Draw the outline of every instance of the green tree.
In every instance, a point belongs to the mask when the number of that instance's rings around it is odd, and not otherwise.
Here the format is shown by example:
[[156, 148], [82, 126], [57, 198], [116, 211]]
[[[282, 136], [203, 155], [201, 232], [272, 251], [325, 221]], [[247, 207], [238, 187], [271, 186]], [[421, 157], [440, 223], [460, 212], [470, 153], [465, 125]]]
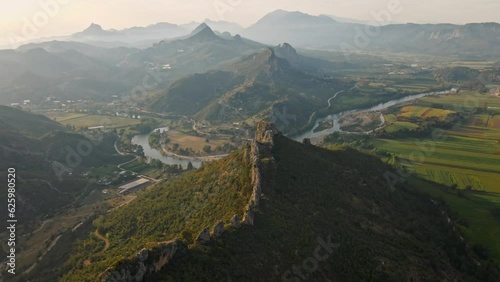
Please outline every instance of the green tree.
[[173, 146], [173, 151], [177, 151], [178, 150], [180, 145], [178, 143], [174, 143]]
[[209, 153], [213, 150], [212, 149], [210, 145], [206, 145], [203, 147], [203, 151], [208, 154]]
[[137, 148], [137, 155], [142, 156], [140, 157], [144, 157], [144, 150], [142, 146], [140, 145], [138, 145]]

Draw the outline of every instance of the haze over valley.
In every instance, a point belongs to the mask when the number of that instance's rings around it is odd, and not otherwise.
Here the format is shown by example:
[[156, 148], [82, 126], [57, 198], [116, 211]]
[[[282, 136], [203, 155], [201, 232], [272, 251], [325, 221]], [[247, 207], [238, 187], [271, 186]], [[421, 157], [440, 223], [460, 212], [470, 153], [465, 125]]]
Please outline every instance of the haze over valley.
[[21, 27], [7, 14], [1, 30], [7, 33], [0, 45], [0, 175], [5, 181], [0, 200], [5, 206], [1, 218], [6, 225], [0, 235], [1, 281], [453, 281], [500, 281], [500, 24], [493, 21], [500, 8], [497, 3], [445, 2], [374, 1], [363, 5], [355, 1], [275, 1], [271, 3], [240, 1], [188, 1], [175, 5], [153, 0], [150, 7], [137, 1], [101, 3], [77, 1], [48, 0], [42, 3], [9, 4], [24, 22]]

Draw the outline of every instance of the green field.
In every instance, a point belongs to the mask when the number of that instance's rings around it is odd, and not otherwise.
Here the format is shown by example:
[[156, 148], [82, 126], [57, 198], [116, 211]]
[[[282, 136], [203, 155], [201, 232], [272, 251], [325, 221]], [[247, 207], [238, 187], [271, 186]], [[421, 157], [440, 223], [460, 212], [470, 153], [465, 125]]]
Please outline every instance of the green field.
[[[498, 191], [498, 183], [499, 181], [497, 173], [485, 172], [471, 169], [457, 168], [446, 166], [434, 165], [428, 164], [424, 166], [417, 166], [415, 172], [416, 172], [416, 176], [450, 186], [455, 183], [461, 188], [470, 185], [476, 190], [481, 191], [488, 190]], [[440, 174], [443, 180], [437, 178]], [[463, 179], [468, 179], [468, 182], [467, 182]]]
[[145, 163], [140, 162], [136, 160], [136, 161], [127, 164], [122, 166], [123, 169], [131, 171], [141, 175], [145, 175], [154, 178], [158, 178], [162, 176], [162, 174], [161, 170], [155, 168]]
[[[412, 169], [420, 173], [420, 175], [426, 179], [447, 185], [456, 184], [462, 189], [466, 188], [465, 181], [463, 181], [464, 175], [471, 179], [475, 179], [472, 184], [475, 189], [493, 192], [500, 192], [500, 187], [497, 181], [490, 181], [489, 179], [500, 174], [500, 158], [498, 141], [494, 140], [483, 139], [459, 136], [453, 135], [453, 132], [449, 132], [445, 141], [436, 141], [430, 138], [419, 140], [400, 140], [378, 139], [373, 144], [380, 150], [395, 154], [399, 158], [401, 163], [412, 162]], [[453, 168], [453, 175], [442, 177], [441, 171], [447, 171]]]
[[457, 213], [460, 219], [465, 220], [465, 223], [460, 225], [460, 231], [467, 239], [476, 244], [480, 244], [484, 246], [488, 246], [490, 256], [500, 261], [500, 219], [493, 216], [493, 211], [500, 209], [500, 194], [495, 193], [477, 192], [461, 192], [460, 195], [457, 191], [449, 190], [443, 190], [441, 186], [415, 178], [410, 178], [409, 183], [415, 186], [420, 190], [428, 194], [437, 199], [442, 198], [451, 210]]
[[386, 114], [388, 115], [384, 115], [384, 118], [386, 123], [386, 127], [384, 128], [386, 132], [394, 132], [399, 131], [404, 129], [413, 130], [418, 128], [418, 125], [410, 122], [398, 121], [396, 116], [393, 114]]
[[453, 186], [451, 185], [456, 184], [460, 187], [471, 187], [475, 190], [484, 190], [479, 179], [476, 175], [472, 175], [458, 172], [454, 172], [449, 170], [439, 170], [430, 168], [426, 168], [424, 177], [430, 179], [436, 180], [436, 182], [442, 183], [448, 186]]

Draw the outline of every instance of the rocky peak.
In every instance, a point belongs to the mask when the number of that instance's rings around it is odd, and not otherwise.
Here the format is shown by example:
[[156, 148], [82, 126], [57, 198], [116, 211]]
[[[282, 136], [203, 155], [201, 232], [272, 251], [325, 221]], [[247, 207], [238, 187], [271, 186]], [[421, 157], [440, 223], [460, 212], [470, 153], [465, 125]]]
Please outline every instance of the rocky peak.
[[269, 75], [281, 74], [285, 74], [291, 70], [291, 67], [288, 61], [277, 56], [274, 49], [272, 48], [266, 48], [260, 55], [260, 61], [261, 61], [266, 65], [265, 69], [269, 70]]
[[217, 36], [213, 31], [207, 24], [203, 23], [191, 32], [191, 36], [189, 39], [205, 40], [209, 40], [217, 38]]
[[91, 35], [97, 35], [102, 33], [105, 32], [101, 26], [97, 24], [93, 23], [81, 33]]
[[255, 141], [262, 144], [273, 144], [273, 140], [275, 135], [279, 134], [279, 130], [277, 129], [275, 125], [269, 122], [260, 122], [257, 127], [257, 129], [255, 135]]
[[296, 56], [297, 55], [297, 51], [289, 44], [288, 43], [284, 43], [279, 45], [276, 47], [276, 52], [285, 58], [288, 58], [292, 56]]

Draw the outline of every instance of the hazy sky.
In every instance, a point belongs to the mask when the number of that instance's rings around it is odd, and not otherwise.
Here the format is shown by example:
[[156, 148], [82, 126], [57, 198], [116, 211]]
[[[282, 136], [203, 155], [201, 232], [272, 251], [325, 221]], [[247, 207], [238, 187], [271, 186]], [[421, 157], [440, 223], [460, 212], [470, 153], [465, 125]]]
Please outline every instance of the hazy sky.
[[[371, 12], [376, 12], [387, 8], [390, 2], [399, 2], [403, 8], [401, 13], [393, 15], [393, 21], [402, 22], [430, 23], [445, 22], [462, 24], [469, 22], [484, 22], [499, 21], [500, 7], [500, 0], [306, 0], [185, 0], [179, 1], [165, 0], [23, 0], [21, 1], [4, 1], [0, 14], [0, 43], [7, 42], [12, 33], [22, 36], [38, 37], [70, 34], [84, 29], [92, 22], [100, 24], [106, 29], [114, 28], [118, 29], [134, 26], [143, 26], [158, 22], [185, 23], [193, 21], [201, 21], [206, 18], [236, 22], [243, 26], [250, 25], [269, 12], [278, 9], [294, 11], [299, 10], [313, 15], [326, 14], [365, 20], [372, 20]], [[25, 27], [31, 24], [35, 25], [33, 30]], [[44, 2], [46, 9], [41, 7]]]

